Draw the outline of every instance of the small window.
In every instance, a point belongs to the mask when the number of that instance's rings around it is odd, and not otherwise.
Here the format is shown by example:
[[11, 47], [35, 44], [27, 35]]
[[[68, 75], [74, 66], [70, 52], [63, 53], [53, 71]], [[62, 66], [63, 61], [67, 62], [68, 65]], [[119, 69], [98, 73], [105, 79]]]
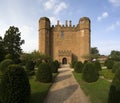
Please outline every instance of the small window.
[[61, 31], [61, 35], [60, 35], [62, 39], [64, 37], [64, 33], [65, 32]]

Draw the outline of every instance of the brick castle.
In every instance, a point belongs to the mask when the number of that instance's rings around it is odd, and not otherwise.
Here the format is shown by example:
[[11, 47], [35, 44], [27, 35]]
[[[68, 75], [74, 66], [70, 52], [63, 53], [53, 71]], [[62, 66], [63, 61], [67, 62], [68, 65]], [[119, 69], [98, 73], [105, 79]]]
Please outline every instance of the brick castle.
[[46, 54], [53, 57], [54, 60], [58, 60], [60, 63], [65, 64], [71, 63], [71, 62], [76, 60], [84, 62], [83, 61], [85, 60], [85, 56], [89, 55], [90, 51], [90, 36], [91, 32], [90, 25], [90, 19], [88, 17], [84, 17], [80, 18], [79, 22], [77, 26], [71, 24], [73, 23], [70, 21], [69, 20], [69, 24], [67, 20], [65, 25], [60, 25], [59, 21], [57, 21], [57, 25], [54, 26], [53, 24], [51, 27], [51, 23], [49, 19], [50, 18], [45, 17], [41, 17], [39, 21], [39, 52], [45, 54]]

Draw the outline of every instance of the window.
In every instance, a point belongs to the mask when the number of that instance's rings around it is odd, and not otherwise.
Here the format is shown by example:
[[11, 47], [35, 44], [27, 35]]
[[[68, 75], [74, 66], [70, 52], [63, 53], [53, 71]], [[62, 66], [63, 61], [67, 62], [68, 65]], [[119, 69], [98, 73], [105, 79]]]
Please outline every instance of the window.
[[64, 36], [64, 32], [62, 30], [60, 36], [62, 39]]

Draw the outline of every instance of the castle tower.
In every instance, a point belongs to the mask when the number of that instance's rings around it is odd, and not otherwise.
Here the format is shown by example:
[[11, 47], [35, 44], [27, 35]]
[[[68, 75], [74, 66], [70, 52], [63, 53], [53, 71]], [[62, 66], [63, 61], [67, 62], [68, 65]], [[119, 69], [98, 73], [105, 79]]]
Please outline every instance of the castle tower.
[[78, 34], [80, 38], [79, 37], [80, 45], [80, 49], [79, 53], [80, 51], [79, 55], [78, 60], [84, 61], [85, 60], [85, 56], [88, 56], [90, 53], [90, 36], [91, 32], [90, 27], [91, 29], [90, 24], [90, 19], [86, 17], [82, 17], [84, 18], [80, 18], [78, 26], [79, 26], [79, 29]]
[[46, 17], [42, 17], [41, 19], [40, 17], [39, 24], [39, 52], [45, 54], [50, 55], [50, 20]]

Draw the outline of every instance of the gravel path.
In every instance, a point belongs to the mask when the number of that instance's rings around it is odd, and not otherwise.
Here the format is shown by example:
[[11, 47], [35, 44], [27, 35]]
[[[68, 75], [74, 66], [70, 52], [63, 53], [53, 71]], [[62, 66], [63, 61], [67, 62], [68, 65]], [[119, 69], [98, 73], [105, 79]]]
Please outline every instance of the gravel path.
[[72, 75], [72, 70], [68, 67], [64, 67], [59, 69], [59, 73], [58, 76], [57, 76], [55, 81], [49, 91], [48, 94], [45, 99], [44, 103], [90, 103], [89, 99], [83, 92], [79, 85], [74, 78], [73, 73]]

